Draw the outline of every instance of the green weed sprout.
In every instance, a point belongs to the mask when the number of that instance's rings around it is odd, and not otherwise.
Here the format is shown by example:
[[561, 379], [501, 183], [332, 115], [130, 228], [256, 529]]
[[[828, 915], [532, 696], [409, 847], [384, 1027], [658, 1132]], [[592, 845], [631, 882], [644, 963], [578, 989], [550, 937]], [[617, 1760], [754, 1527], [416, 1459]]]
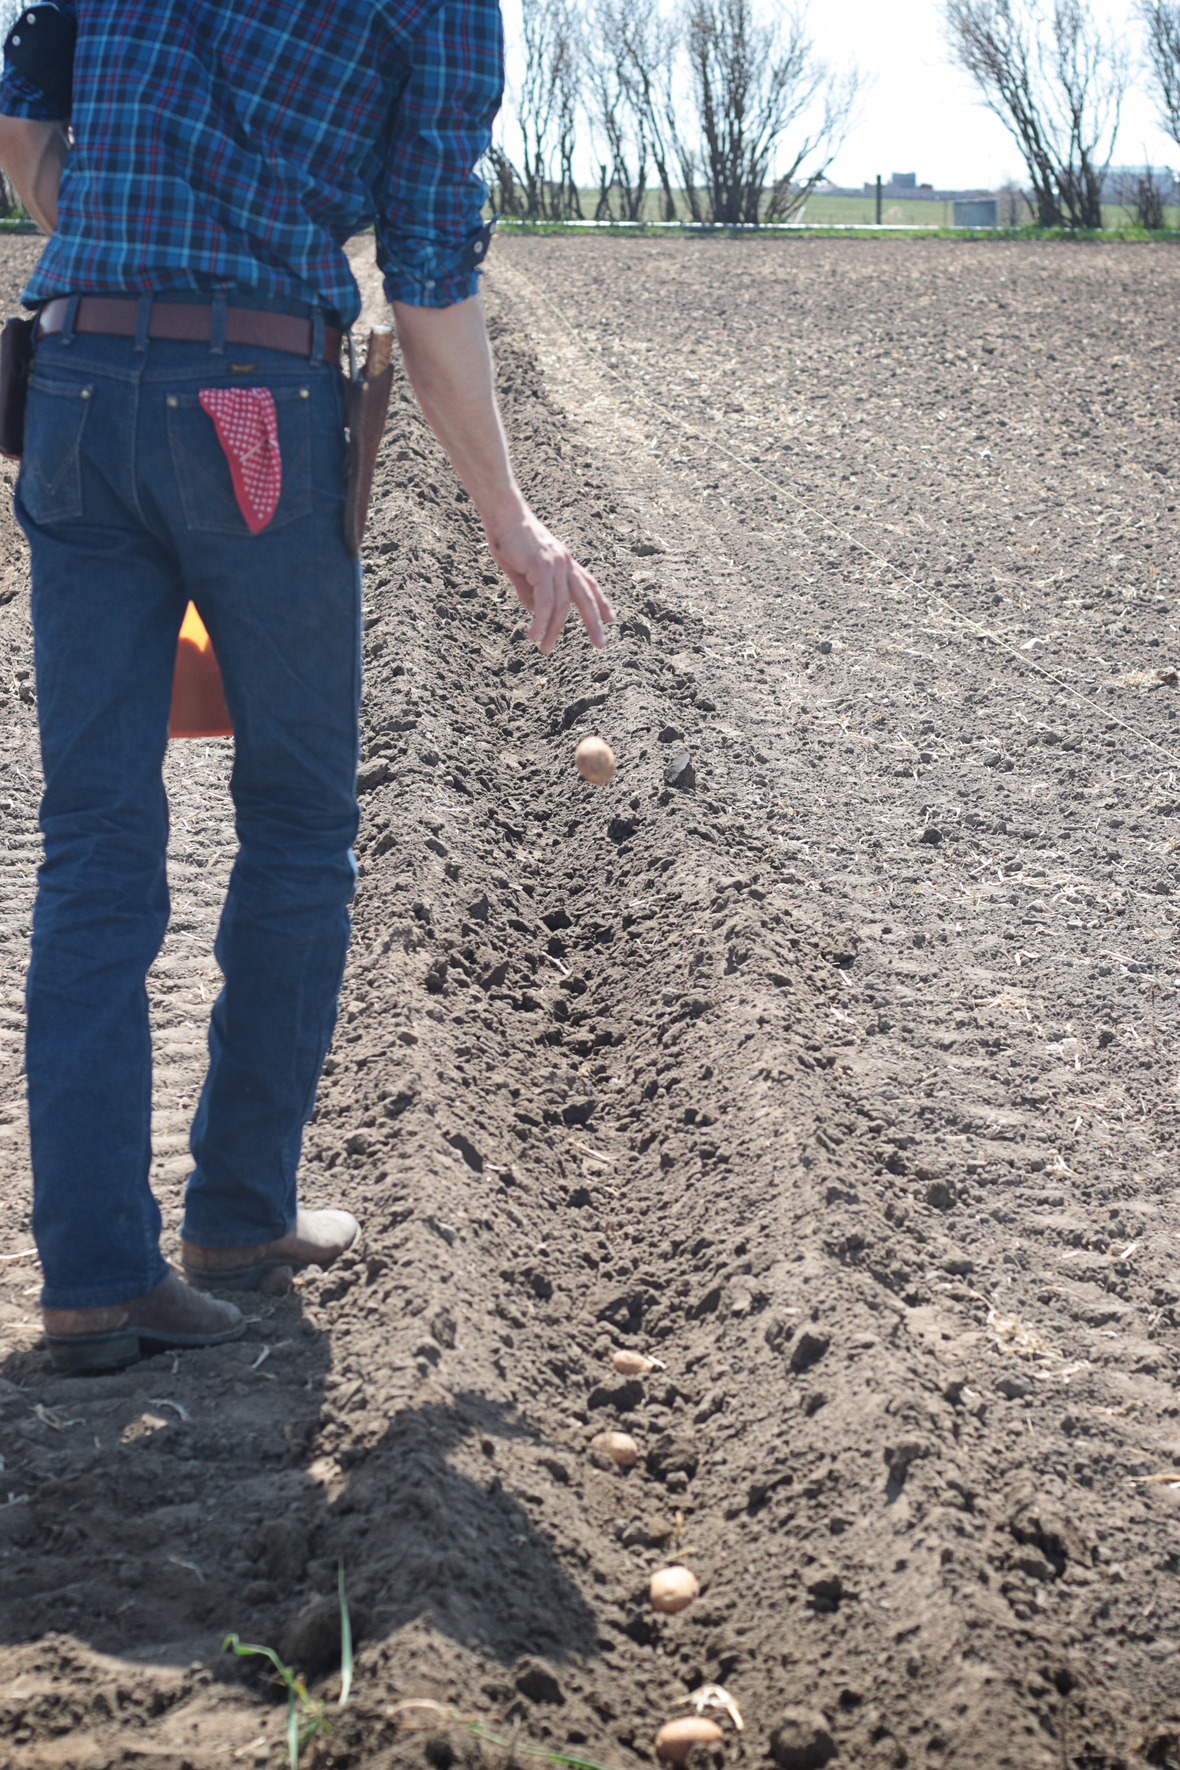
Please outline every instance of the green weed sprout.
[[348, 1702], [351, 1688], [353, 1668], [353, 1653], [350, 1618], [345, 1589], [343, 1560], [338, 1561], [338, 1597], [341, 1619], [341, 1662], [342, 1676], [339, 1706], [344, 1707]]
[[[270, 1661], [287, 1690], [286, 1735], [290, 1770], [298, 1770], [299, 1757], [306, 1746], [322, 1733], [331, 1732], [324, 1701], [310, 1697], [303, 1679], [290, 1667], [285, 1665], [275, 1650], [267, 1646], [243, 1643], [235, 1632], [224, 1639], [223, 1649], [241, 1657], [261, 1655]], [[338, 1706], [343, 1707], [349, 1699], [353, 1669], [353, 1654], [350, 1618], [345, 1589], [343, 1562], [338, 1563], [338, 1596], [341, 1618], [341, 1652], [342, 1680]]]

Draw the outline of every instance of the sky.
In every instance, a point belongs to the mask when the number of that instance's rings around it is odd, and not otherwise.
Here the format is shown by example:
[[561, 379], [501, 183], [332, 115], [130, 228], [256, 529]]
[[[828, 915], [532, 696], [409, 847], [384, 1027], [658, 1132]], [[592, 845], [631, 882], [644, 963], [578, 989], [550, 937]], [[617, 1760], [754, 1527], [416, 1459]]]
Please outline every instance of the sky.
[[[879, 173], [887, 181], [892, 172], [916, 172], [918, 179], [944, 189], [995, 188], [1010, 178], [1027, 183], [1015, 144], [1000, 122], [975, 100], [970, 82], [946, 63], [937, 0], [812, 0], [808, 16], [816, 51], [836, 67], [851, 57], [876, 77], [862, 105], [861, 116], [828, 173], [837, 184], [858, 187]], [[1113, 163], [1180, 168], [1180, 149], [1158, 128], [1144, 79], [1128, 97]], [[514, 78], [515, 60], [512, 50], [519, 14], [519, 0], [502, 0], [509, 45], [509, 79]], [[584, 176], [589, 182], [591, 155], [581, 154]]]
[[[974, 85], [947, 63], [941, 35], [939, 8], [930, 0], [840, 0], [838, 5], [812, 5], [811, 28], [817, 51], [836, 66], [851, 52], [864, 70], [876, 70], [876, 81], [866, 100], [861, 121], [835, 160], [829, 175], [840, 185], [859, 185], [880, 173], [886, 180], [893, 171], [910, 171], [939, 188], [996, 188], [1009, 176], [1026, 183], [1014, 141], [997, 119], [974, 99]], [[1138, 90], [1129, 95], [1115, 155], [1115, 164], [1180, 165], [1180, 149], [1158, 130], [1150, 97]]]

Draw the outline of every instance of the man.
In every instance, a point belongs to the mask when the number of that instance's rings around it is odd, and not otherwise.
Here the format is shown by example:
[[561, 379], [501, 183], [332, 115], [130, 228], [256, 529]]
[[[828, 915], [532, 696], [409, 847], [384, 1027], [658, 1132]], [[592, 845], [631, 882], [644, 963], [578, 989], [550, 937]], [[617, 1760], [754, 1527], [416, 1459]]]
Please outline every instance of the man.
[[[45, 836], [27, 987], [27, 1066], [37, 1243], [45, 1273], [42, 1306], [52, 1356], [63, 1370], [110, 1368], [166, 1346], [207, 1345], [242, 1333], [240, 1312], [207, 1289], [256, 1286], [273, 1266], [329, 1265], [360, 1233], [349, 1213], [298, 1208], [295, 1169], [336, 1014], [355, 878], [361, 576], [345, 545], [340, 339], [360, 305], [341, 244], [372, 219], [405, 366], [418, 398], [482, 519], [491, 552], [534, 617], [529, 634], [549, 652], [572, 603], [596, 646], [613, 614], [594, 582], [528, 509], [514, 481], [499, 420], [477, 283], [484, 189], [474, 172], [502, 94], [502, 32], [496, 0], [63, 0], [22, 13], [9, 39], [0, 105], [0, 163], [50, 238], [23, 298], [40, 312], [15, 510], [30, 544]], [[159, 1253], [160, 1214], [149, 1187], [150, 1051], [145, 978], [167, 928], [166, 807], [161, 778], [177, 632], [190, 597], [214, 640], [236, 737], [232, 787], [240, 843], [215, 948], [225, 981], [211, 1018], [209, 1068], [194, 1122], [182, 1241], [185, 1284]]]

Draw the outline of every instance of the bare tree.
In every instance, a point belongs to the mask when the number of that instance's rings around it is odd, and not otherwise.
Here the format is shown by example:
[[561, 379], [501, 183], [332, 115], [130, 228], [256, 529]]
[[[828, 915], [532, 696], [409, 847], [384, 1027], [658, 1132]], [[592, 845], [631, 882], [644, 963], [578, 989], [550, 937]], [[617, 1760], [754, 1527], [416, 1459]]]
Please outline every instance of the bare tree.
[[551, 77], [553, 25], [553, 9], [547, 0], [522, 0], [520, 45], [523, 62], [523, 71], [517, 99], [517, 119], [522, 141], [522, 182], [525, 200], [525, 213], [530, 219], [546, 215], [546, 177], [554, 110], [556, 100]]
[[[786, 219], [801, 206], [830, 163], [849, 126], [862, 85], [855, 67], [839, 78], [814, 54], [802, 9], [766, 20], [755, 13], [753, 0], [684, 0], [684, 40], [689, 65], [695, 129], [699, 139], [711, 218], [724, 224], [756, 223], [761, 219]], [[811, 126], [793, 146], [788, 167], [774, 181], [766, 218], [762, 216], [763, 196], [785, 134], [811, 113]]]
[[1153, 231], [1162, 230], [1165, 223], [1163, 194], [1155, 179], [1153, 170], [1149, 165], [1144, 173], [1135, 179], [1133, 198], [1133, 206], [1137, 222], [1146, 230]]
[[550, 81], [554, 96], [554, 115], [556, 138], [557, 178], [551, 181], [549, 209], [552, 219], [582, 218], [580, 196], [573, 169], [577, 119], [581, 99], [582, 67], [584, 48], [578, 17], [568, 0], [549, 0], [553, 16], [550, 61]]
[[660, 93], [660, 112], [666, 135], [674, 156], [685, 201], [692, 221], [700, 224], [704, 219], [704, 196], [696, 183], [701, 169], [698, 154], [690, 138], [686, 138], [682, 127], [683, 113], [675, 87], [676, 71], [674, 58], [670, 57], [662, 79]]
[[662, 195], [662, 219], [673, 222], [678, 216], [672, 177], [676, 163], [676, 106], [674, 94], [678, 45], [674, 23], [662, 14], [657, 0], [633, 0], [619, 12], [619, 44], [623, 79], [630, 111], [643, 135], [660, 183]]
[[1012, 229], [1016, 228], [1024, 224], [1026, 217], [1035, 219], [1036, 209], [1027, 192], [1010, 179], [996, 191], [1000, 225]]
[[1141, 0], [1140, 15], [1147, 31], [1147, 47], [1148, 63], [1154, 81], [1156, 98], [1160, 108], [1160, 123], [1173, 141], [1180, 145], [1180, 5], [1169, 4], [1167, 0]]
[[1110, 176], [1105, 183], [1106, 195], [1121, 207], [1131, 210], [1137, 223], [1145, 229], [1151, 231], [1161, 230], [1165, 224], [1165, 203], [1174, 194], [1174, 182], [1170, 173], [1164, 171], [1158, 180], [1154, 168], [1147, 164], [1142, 170], [1126, 169]]
[[523, 68], [520, 84], [513, 95], [521, 145], [520, 171], [511, 161], [502, 143], [489, 150], [488, 160], [500, 191], [502, 211], [533, 219], [581, 216], [580, 199], [573, 172], [577, 116], [580, 100], [582, 50], [578, 20], [570, 0], [522, 0], [519, 46]]
[[525, 215], [525, 204], [522, 196], [520, 175], [501, 143], [491, 142], [486, 150], [483, 164], [480, 169], [485, 181], [493, 195], [493, 202], [497, 213], [518, 217]]
[[619, 192], [623, 220], [640, 221], [646, 196], [649, 149], [648, 118], [637, 86], [628, 0], [595, 0], [588, 26], [587, 81], [592, 125], [605, 140], [607, 155], [600, 182], [599, 213], [613, 214], [610, 200], [613, 189]]
[[763, 219], [768, 222], [786, 222], [799, 211], [822, 180], [846, 135], [857, 110], [862, 90], [861, 76], [855, 66], [838, 76], [826, 76], [821, 92], [821, 110], [812, 132], [802, 137], [790, 166], [776, 177], [768, 196]]
[[637, 11], [632, 35], [633, 55], [637, 64], [635, 77], [645, 115], [652, 156], [662, 188], [664, 219], [670, 221], [677, 219], [676, 178], [691, 220], [700, 224], [705, 218], [704, 206], [706, 199], [697, 182], [701, 172], [700, 156], [686, 111], [684, 83], [681, 77], [683, 19], [661, 15], [654, 6], [648, 7], [643, 0], [636, 0]]
[[599, 161], [599, 188], [594, 217], [595, 221], [612, 219], [610, 196], [612, 185], [612, 177], [606, 163]]
[[1112, 157], [1130, 74], [1126, 49], [1115, 31], [1096, 22], [1086, 0], [944, 0], [944, 19], [951, 59], [976, 82], [984, 102], [1012, 133], [1027, 167], [1041, 226], [1101, 227], [1101, 186]]

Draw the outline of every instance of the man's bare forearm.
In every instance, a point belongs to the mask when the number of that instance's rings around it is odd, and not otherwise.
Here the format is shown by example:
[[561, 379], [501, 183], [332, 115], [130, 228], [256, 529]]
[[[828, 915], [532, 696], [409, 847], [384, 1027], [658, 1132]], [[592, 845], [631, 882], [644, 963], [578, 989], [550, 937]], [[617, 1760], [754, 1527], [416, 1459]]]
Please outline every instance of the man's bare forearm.
[[530, 510], [516, 483], [495, 397], [492, 359], [481, 303], [474, 297], [445, 309], [429, 309], [394, 303], [395, 322], [406, 370], [427, 421], [446, 450], [483, 523], [492, 556], [511, 581], [522, 604], [534, 615], [529, 634], [545, 653], [552, 650], [570, 607], [576, 608], [592, 644], [602, 646], [614, 612], [593, 578]]
[[508, 523], [518, 519], [524, 503], [513, 474], [494, 391], [493, 367], [482, 307], [477, 296], [442, 310], [394, 303], [395, 322], [406, 371], [427, 420], [442, 443], [485, 525], [490, 541]]
[[0, 116], [0, 164], [29, 215], [46, 234], [52, 234], [56, 225], [58, 191], [69, 147], [66, 123]]

